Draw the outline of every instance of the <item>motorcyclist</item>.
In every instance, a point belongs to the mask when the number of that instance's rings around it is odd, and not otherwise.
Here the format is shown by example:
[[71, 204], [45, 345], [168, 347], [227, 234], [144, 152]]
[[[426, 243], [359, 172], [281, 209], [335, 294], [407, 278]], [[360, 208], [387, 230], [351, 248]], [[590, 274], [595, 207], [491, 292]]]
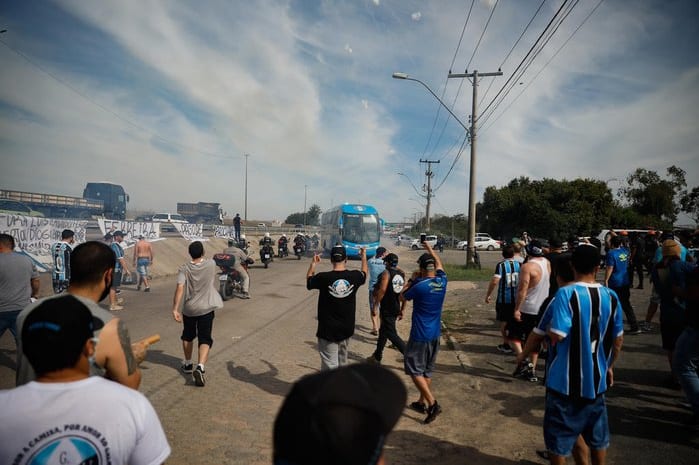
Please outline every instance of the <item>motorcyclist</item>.
[[274, 247], [273, 249], [274, 242], [269, 233], [270, 232], [265, 232], [264, 236], [260, 239], [259, 243], [260, 247], [260, 255], [262, 258], [262, 254], [265, 247], [267, 247], [270, 255], [270, 259], [273, 260], [274, 252]]
[[241, 249], [246, 253], [247, 253], [248, 248], [249, 244], [246, 238], [245, 234], [241, 234], [239, 240], [237, 244], [237, 247]]
[[278, 240], [278, 254], [280, 258], [284, 255], [288, 255], [288, 240], [287, 235], [283, 233]]
[[[232, 255], [234, 258], [234, 263], [233, 267], [235, 271], [239, 273], [242, 278], [242, 284], [243, 294], [238, 297], [245, 299], [250, 299], [249, 290], [249, 284], [250, 280], [247, 271], [242, 264], [247, 262], [249, 258], [245, 252], [238, 247], [235, 246], [236, 242], [230, 238], [228, 241], [228, 247], [222, 252]], [[243, 235], [241, 235], [241, 241], [245, 240]]]

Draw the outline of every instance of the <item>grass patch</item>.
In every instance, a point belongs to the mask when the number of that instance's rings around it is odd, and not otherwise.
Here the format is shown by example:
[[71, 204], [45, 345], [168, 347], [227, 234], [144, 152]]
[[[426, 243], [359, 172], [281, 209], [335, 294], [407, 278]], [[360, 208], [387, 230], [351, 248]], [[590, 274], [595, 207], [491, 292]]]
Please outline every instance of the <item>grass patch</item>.
[[471, 268], [467, 268], [463, 265], [442, 264], [446, 273], [449, 281], [471, 281], [476, 282], [485, 281], [489, 281], [493, 274], [493, 269], [482, 269], [480, 270]]

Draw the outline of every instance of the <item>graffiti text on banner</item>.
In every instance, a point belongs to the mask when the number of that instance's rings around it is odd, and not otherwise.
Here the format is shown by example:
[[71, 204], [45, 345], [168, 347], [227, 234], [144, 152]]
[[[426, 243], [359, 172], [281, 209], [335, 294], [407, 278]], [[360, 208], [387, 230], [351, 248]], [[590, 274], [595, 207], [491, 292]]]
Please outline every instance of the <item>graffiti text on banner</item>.
[[55, 219], [6, 214], [0, 213], [0, 233], [10, 234], [15, 239], [16, 247], [31, 255], [40, 262], [46, 264], [52, 264], [50, 248], [52, 244], [61, 240], [61, 234], [64, 229], [74, 230], [76, 243], [86, 242], [86, 234], [87, 220]]
[[173, 225], [178, 231], [186, 240], [193, 241], [203, 241], [208, 240], [203, 237], [203, 224], [176, 223], [173, 223]]
[[133, 243], [141, 235], [148, 240], [160, 239], [160, 223], [144, 222], [137, 222], [113, 220], [98, 218], [98, 225], [103, 235], [108, 232], [112, 233], [118, 230], [123, 232], [126, 243]]
[[231, 238], [235, 237], [235, 231], [234, 227], [229, 226], [217, 225], [215, 226], [214, 227], [214, 236], [216, 237]]

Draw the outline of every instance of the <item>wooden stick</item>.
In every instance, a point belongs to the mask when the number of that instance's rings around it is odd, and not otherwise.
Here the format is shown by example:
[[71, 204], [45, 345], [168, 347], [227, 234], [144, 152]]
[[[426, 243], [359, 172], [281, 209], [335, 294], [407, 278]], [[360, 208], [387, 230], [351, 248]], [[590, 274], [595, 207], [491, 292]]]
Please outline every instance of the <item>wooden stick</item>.
[[141, 341], [139, 342], [142, 342], [147, 346], [151, 345], [160, 341], [161, 338], [159, 334], [155, 334], [153, 335], [145, 338]]

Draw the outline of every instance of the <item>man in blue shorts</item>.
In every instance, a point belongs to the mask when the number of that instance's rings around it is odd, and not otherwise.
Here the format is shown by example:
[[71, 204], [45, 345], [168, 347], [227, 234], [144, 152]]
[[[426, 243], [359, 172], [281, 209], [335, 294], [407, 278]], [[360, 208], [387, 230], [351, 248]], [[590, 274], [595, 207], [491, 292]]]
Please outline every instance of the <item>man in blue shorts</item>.
[[431, 423], [443, 411], [430, 390], [432, 371], [439, 351], [442, 307], [446, 293], [447, 283], [447, 277], [439, 257], [433, 250], [429, 243], [423, 241], [423, 245], [428, 252], [423, 254], [418, 261], [419, 269], [408, 282], [402, 293], [405, 300], [413, 301], [412, 326], [404, 357], [404, 366], [406, 374], [410, 375], [420, 394], [419, 400], [411, 403], [410, 407], [418, 412], [427, 414], [424, 423]]
[[595, 246], [583, 245], [573, 251], [572, 262], [576, 282], [559, 289], [543, 315], [538, 328], [547, 327], [551, 343], [546, 381], [547, 392], [544, 420], [544, 437], [551, 464], [565, 464], [580, 434], [591, 451], [592, 464], [604, 464], [609, 443], [609, 430], [604, 392], [613, 384], [613, 365], [621, 350], [623, 339], [623, 319], [621, 302], [615, 292], [594, 281], [600, 260], [599, 250]]

